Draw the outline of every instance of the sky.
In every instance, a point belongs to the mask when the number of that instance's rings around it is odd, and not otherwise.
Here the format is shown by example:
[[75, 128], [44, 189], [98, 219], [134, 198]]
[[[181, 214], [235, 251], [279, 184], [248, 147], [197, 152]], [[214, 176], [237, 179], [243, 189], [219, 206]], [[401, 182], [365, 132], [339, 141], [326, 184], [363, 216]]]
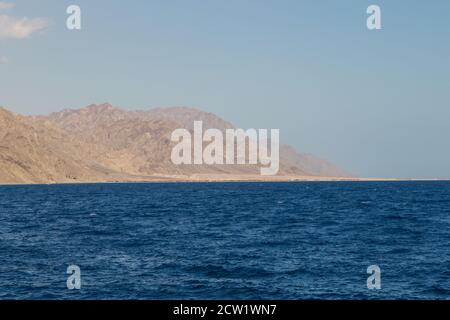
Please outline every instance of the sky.
[[[0, 2], [0, 104], [12, 111], [24, 114], [46, 114], [66, 108], [79, 108], [90, 104], [107, 102], [128, 109], [144, 109], [169, 106], [189, 106], [217, 114], [240, 128], [280, 129], [280, 139], [300, 151], [318, 155], [359, 176], [389, 178], [450, 178], [450, 0], [401, 0], [391, 1], [341, 0], [264, 0], [133, 0], [129, 1], [109, 0], [9, 0]], [[73, 3], [81, 8], [81, 30], [70, 30], [66, 28], [67, 7]], [[382, 30], [367, 30], [367, 6], [377, 4], [381, 10]]]

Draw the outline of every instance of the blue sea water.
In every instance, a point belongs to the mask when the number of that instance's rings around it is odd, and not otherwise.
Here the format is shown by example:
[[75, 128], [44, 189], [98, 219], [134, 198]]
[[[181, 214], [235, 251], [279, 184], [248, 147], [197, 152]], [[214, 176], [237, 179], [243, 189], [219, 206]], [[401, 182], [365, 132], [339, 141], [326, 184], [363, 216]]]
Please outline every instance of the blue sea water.
[[[247, 183], [111, 184], [0, 186], [0, 299], [401, 299], [450, 299], [450, 182], [327, 182]], [[68, 265], [78, 265], [81, 269], [81, 290], [68, 290], [66, 285]], [[370, 264], [381, 267], [381, 290], [367, 290], [367, 268]]]

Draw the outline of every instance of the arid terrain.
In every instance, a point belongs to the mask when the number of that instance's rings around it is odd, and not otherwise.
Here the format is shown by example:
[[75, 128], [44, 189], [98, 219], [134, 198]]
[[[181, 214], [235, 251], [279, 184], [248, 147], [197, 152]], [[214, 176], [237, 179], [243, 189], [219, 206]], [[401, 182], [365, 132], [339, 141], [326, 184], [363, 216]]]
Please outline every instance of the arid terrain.
[[171, 141], [171, 133], [178, 128], [192, 129], [194, 121], [202, 120], [205, 128], [215, 128], [223, 130], [234, 126], [213, 114], [186, 107], [160, 108], [144, 111], [128, 111], [106, 104], [89, 106], [81, 109], [68, 109], [45, 116], [22, 116], [0, 107], [0, 184], [43, 183], [116, 182], [147, 181], [234, 181], [238, 180], [273, 181], [308, 180], [345, 180], [354, 178], [327, 161], [308, 154], [299, 153], [287, 145], [280, 146], [280, 170], [276, 176], [260, 176], [259, 171], [260, 166], [250, 165], [174, 165], [170, 158], [171, 151], [175, 143]]

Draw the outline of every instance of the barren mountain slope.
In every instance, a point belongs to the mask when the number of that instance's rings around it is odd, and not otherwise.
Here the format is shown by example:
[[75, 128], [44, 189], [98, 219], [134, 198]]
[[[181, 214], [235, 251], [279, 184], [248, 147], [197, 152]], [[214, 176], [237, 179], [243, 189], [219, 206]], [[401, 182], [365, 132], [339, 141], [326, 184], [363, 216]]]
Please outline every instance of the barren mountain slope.
[[[175, 143], [171, 141], [171, 135], [174, 130], [180, 128], [192, 129], [194, 121], [202, 119], [204, 128], [215, 128], [223, 130], [233, 127], [230, 123], [212, 114], [190, 108], [182, 107], [152, 109], [147, 111], [126, 111], [107, 104], [90, 106], [80, 109], [69, 109], [47, 116], [27, 117], [14, 114], [4, 109], [0, 109], [0, 183], [33, 183], [97, 181], [145, 181], [160, 177], [171, 179], [193, 179], [197, 176], [206, 177], [210, 176], [234, 179], [238, 177], [258, 177], [261, 165], [174, 165], [169, 157]], [[298, 153], [288, 146], [280, 146], [280, 167], [279, 176], [349, 176], [328, 162], [310, 155]]]
[[165, 112], [161, 109], [146, 111], [127, 112], [107, 104], [96, 106], [92, 105], [82, 109], [74, 110], [66, 110], [60, 113], [51, 114], [47, 119], [54, 124], [76, 136], [81, 140], [91, 144], [99, 145], [103, 149], [109, 150], [109, 152], [98, 153], [95, 157], [97, 161], [107, 164], [117, 170], [137, 175], [155, 175], [155, 174], [188, 176], [194, 174], [246, 174], [253, 175], [259, 173], [259, 166], [251, 165], [214, 165], [210, 166], [188, 165], [174, 165], [170, 157], [172, 149], [176, 143], [171, 141], [171, 135], [174, 130], [180, 128], [191, 129], [194, 120], [203, 120], [205, 128], [210, 127], [231, 128], [231, 125], [213, 115], [189, 108], [168, 108]]
[[[194, 121], [202, 120], [204, 129], [215, 128], [222, 130], [234, 128], [232, 124], [211, 113], [201, 111], [193, 108], [182, 107], [157, 108], [144, 111], [126, 111], [106, 103], [101, 105], [91, 105], [85, 108], [65, 111], [51, 114], [48, 118], [54, 124], [77, 135], [85, 141], [90, 143], [99, 144], [127, 156], [122, 156], [126, 161], [114, 161], [115, 155], [107, 154], [97, 160], [104, 162], [119, 164], [116, 168], [135, 174], [182, 174], [189, 175], [194, 173], [257, 174], [260, 166], [174, 166], [170, 160], [170, 152], [174, 144], [170, 142], [170, 136], [172, 131], [178, 128], [192, 129]], [[282, 145], [280, 149], [280, 175], [341, 176], [350, 176], [329, 162], [308, 154], [297, 153], [292, 147]]]
[[111, 170], [91, 159], [92, 151], [89, 146], [63, 131], [43, 121], [31, 119], [14, 114], [0, 107], [0, 181], [6, 183], [31, 183], [66, 182], [82, 180], [91, 181], [98, 181], [107, 180]]
[[[349, 177], [350, 174], [340, 169], [333, 164], [326, 160], [321, 159], [313, 155], [309, 154], [299, 153], [293, 148], [287, 145], [280, 145], [280, 174], [304, 175], [338, 177]], [[203, 120], [203, 128], [216, 128], [223, 131], [226, 129], [235, 128], [232, 124], [211, 113], [201, 111], [193, 108], [183, 107], [171, 107], [169, 108], [159, 108], [138, 112], [137, 113], [148, 119], [163, 119], [179, 123], [180, 127], [186, 128], [191, 130], [193, 126], [194, 121]]]

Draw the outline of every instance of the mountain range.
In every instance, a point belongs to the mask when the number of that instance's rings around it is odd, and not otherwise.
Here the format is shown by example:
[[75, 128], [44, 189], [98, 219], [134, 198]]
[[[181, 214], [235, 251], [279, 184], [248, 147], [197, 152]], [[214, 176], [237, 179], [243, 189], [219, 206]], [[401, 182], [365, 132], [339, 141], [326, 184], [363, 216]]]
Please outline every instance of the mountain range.
[[13, 113], [0, 106], [0, 184], [27, 183], [127, 182], [132, 181], [215, 181], [238, 180], [295, 180], [349, 178], [349, 174], [327, 161], [308, 154], [300, 153], [285, 144], [280, 147], [280, 170], [276, 176], [264, 177], [259, 175], [259, 167], [254, 165], [174, 165], [170, 158], [171, 151], [175, 143], [171, 141], [171, 133], [178, 128], [192, 129], [194, 121], [203, 121], [204, 128], [215, 128], [221, 130], [235, 128], [232, 124], [211, 113], [185, 107], [158, 108], [145, 111], [127, 111], [106, 103], [99, 105], [92, 105], [79, 109], [68, 109], [45, 116], [25, 116]]

